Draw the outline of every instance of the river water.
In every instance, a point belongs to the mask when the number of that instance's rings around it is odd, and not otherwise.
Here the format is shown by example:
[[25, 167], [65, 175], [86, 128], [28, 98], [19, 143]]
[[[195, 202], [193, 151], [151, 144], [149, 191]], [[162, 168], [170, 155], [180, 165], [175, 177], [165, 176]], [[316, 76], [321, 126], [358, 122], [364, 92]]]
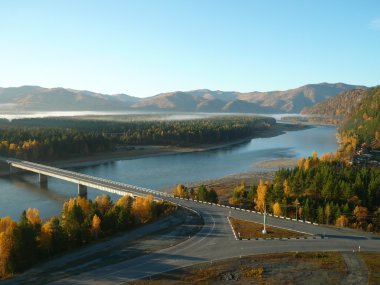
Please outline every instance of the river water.
[[[310, 156], [313, 149], [319, 154], [333, 152], [337, 149], [336, 128], [329, 126], [319, 126], [308, 129], [288, 132], [281, 135], [269, 138], [257, 138], [245, 143], [208, 151], [168, 155], [117, 161], [101, 164], [94, 166], [70, 169], [87, 174], [154, 189], [158, 189], [182, 183], [186, 183], [215, 178], [230, 174], [255, 170], [250, 167], [253, 163], [269, 160], [287, 158], [298, 158], [302, 156]], [[77, 196], [77, 188], [76, 184], [50, 178], [47, 187], [39, 186], [37, 174], [24, 174], [0, 178], [0, 217], [8, 215], [17, 220], [23, 210], [30, 207], [38, 208], [42, 217], [47, 217], [59, 214], [63, 203], [69, 197]], [[89, 188], [88, 197], [92, 199], [102, 192]], [[110, 196], [117, 200], [117, 196]]]

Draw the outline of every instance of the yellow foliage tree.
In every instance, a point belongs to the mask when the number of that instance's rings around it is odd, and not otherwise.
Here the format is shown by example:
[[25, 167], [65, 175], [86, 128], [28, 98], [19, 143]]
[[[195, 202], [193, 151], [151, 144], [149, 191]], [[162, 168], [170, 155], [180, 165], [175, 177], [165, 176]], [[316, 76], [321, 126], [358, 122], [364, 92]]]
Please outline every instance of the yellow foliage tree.
[[185, 196], [185, 186], [181, 184], [178, 184], [173, 190], [173, 194], [174, 196], [184, 198]]
[[125, 208], [127, 207], [129, 202], [130, 196], [126, 195], [122, 197], [116, 202], [116, 205], [121, 207]]
[[95, 214], [93, 217], [91, 227], [91, 231], [92, 235], [96, 240], [98, 237], [99, 233], [101, 229], [100, 227], [101, 219]]
[[302, 169], [305, 162], [305, 158], [303, 157], [302, 157], [297, 161], [297, 165], [299, 169]]
[[35, 227], [42, 224], [41, 218], [40, 218], [38, 209], [34, 208], [28, 208], [26, 213], [26, 217], [27, 217], [29, 223], [34, 227]]
[[277, 216], [282, 216], [282, 210], [280, 204], [277, 202], [273, 204], [273, 214]]
[[341, 227], [346, 227], [348, 224], [348, 220], [346, 216], [342, 215], [340, 215], [336, 220], [336, 226]]
[[50, 255], [51, 248], [52, 244], [52, 232], [53, 232], [52, 228], [52, 224], [51, 220], [50, 220], [45, 223], [42, 226], [39, 238], [40, 242], [40, 245], [43, 251], [44, 252], [48, 255]]
[[318, 160], [318, 155], [316, 151], [314, 150], [312, 153], [313, 160]]
[[356, 206], [353, 212], [359, 224], [362, 224], [366, 219], [368, 215], [368, 209], [365, 207], [360, 206]]
[[260, 181], [257, 190], [257, 195], [255, 198], [255, 208], [258, 212], [259, 211], [263, 212], [265, 208], [266, 199], [266, 195], [268, 190], [268, 187], [266, 183], [265, 185], [261, 179]]
[[17, 229], [18, 225], [13, 221], [9, 218], [2, 218], [1, 220], [5, 220], [2, 224], [2, 228], [4, 228], [4, 230], [0, 232], [0, 278], [7, 276], [10, 272], [9, 271], [9, 264], [10, 260], [12, 257], [12, 252], [15, 246], [16, 242], [14, 231]]
[[304, 169], [305, 170], [309, 170], [312, 164], [312, 163], [310, 158], [307, 158], [304, 163], [303, 165]]
[[92, 209], [92, 207], [91, 202], [87, 199], [83, 197], [77, 197], [76, 200], [77, 205], [80, 206], [84, 214], [84, 215], [88, 216]]
[[95, 201], [97, 202], [98, 208], [101, 212], [101, 213], [105, 214], [111, 207], [112, 205], [110, 197], [108, 195], [102, 194], [104, 195], [98, 196], [96, 197]]
[[148, 194], [145, 198], [141, 197], [137, 197], [132, 205], [132, 212], [138, 222], [143, 223], [145, 223], [152, 219], [152, 214], [153, 196]]
[[285, 179], [284, 182], [283, 186], [284, 188], [284, 193], [285, 197], [289, 197], [291, 193], [291, 188], [287, 179]]
[[0, 233], [4, 232], [9, 228], [13, 228], [18, 224], [15, 221], [14, 222], [10, 216], [5, 216], [7, 217], [0, 218]]

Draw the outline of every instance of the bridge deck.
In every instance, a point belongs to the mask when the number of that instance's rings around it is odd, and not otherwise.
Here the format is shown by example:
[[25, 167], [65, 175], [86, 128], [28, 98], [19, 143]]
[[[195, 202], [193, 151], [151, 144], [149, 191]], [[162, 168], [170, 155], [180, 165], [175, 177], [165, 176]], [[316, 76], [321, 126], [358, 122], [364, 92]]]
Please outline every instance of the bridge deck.
[[27, 161], [12, 160], [8, 159], [7, 162], [11, 167], [13, 167], [29, 171], [63, 180], [71, 182], [76, 183], [80, 185], [97, 189], [111, 193], [117, 194], [122, 196], [126, 195], [137, 196], [146, 196], [147, 194], [151, 194], [157, 197], [172, 197], [172, 195], [158, 191], [137, 186], [114, 181], [66, 170], [44, 165]]

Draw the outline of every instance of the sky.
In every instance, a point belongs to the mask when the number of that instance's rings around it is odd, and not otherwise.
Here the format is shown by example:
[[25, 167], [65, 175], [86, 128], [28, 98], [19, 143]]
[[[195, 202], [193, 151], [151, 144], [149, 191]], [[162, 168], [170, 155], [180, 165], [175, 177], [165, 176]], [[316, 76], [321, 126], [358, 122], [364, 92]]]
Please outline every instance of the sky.
[[23, 0], [2, 0], [0, 4], [0, 87], [13, 87], [27, 85], [37, 85], [45, 87], [60, 87], [114, 94], [123, 93], [140, 97], [151, 96], [162, 92], [201, 89], [248, 92], [255, 91], [286, 90], [311, 83], [330, 82], [340, 82], [372, 86], [380, 84], [380, 0], [320, 0], [316, 1], [300, 0], [135, 0], [79, 0]]

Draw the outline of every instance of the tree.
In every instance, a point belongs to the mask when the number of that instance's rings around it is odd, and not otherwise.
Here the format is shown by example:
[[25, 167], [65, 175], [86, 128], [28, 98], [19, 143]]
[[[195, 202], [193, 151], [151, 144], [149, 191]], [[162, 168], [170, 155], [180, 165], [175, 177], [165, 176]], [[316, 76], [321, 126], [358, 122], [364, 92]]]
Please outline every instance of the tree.
[[339, 227], [346, 227], [348, 224], [348, 220], [346, 216], [344, 215], [340, 215], [336, 220], [336, 221], [335, 225]]
[[282, 216], [282, 212], [280, 204], [277, 202], [273, 204], [273, 214], [277, 216]]
[[152, 195], [147, 195], [145, 198], [141, 197], [136, 197], [134, 202], [132, 206], [132, 213], [138, 223], [145, 223], [152, 219], [152, 215], [153, 197]]
[[368, 209], [365, 207], [360, 206], [356, 206], [353, 212], [359, 225], [363, 225], [361, 224], [366, 221], [368, 214]]
[[218, 196], [215, 190], [213, 188], [211, 189], [210, 190], [208, 194], [208, 202], [214, 203], [218, 203]]
[[306, 199], [305, 203], [303, 207], [303, 216], [305, 220], [309, 220], [310, 218], [310, 212], [309, 199]]
[[289, 197], [291, 193], [291, 188], [287, 179], [285, 179], [283, 185], [284, 189], [284, 193], [285, 197]]
[[173, 190], [173, 195], [177, 197], [184, 198], [186, 195], [185, 190], [185, 186], [181, 184], [178, 184]]
[[268, 187], [266, 183], [265, 185], [261, 179], [260, 181], [257, 190], [257, 196], [255, 199], [255, 208], [258, 212], [259, 211], [263, 212], [265, 208], [266, 198]]
[[0, 278], [6, 276], [11, 273], [15, 272], [16, 268], [14, 250], [15, 252], [16, 238], [15, 234], [18, 229], [17, 223], [12, 220], [9, 216], [0, 219]]
[[197, 194], [197, 200], [202, 201], [208, 201], [208, 191], [205, 185], [202, 184], [198, 189]]
[[101, 220], [96, 214], [93, 217], [92, 221], [91, 230], [91, 231], [93, 238], [97, 239], [100, 231], [101, 230], [100, 226]]
[[112, 206], [112, 202], [110, 196], [108, 195], [102, 194], [104, 195], [98, 196], [96, 197], [95, 201], [97, 205], [98, 210], [100, 211], [101, 215], [105, 215], [105, 214]]
[[328, 203], [325, 207], [324, 212], [326, 220], [326, 224], [329, 224], [330, 220], [331, 213], [331, 209], [329, 204]]

